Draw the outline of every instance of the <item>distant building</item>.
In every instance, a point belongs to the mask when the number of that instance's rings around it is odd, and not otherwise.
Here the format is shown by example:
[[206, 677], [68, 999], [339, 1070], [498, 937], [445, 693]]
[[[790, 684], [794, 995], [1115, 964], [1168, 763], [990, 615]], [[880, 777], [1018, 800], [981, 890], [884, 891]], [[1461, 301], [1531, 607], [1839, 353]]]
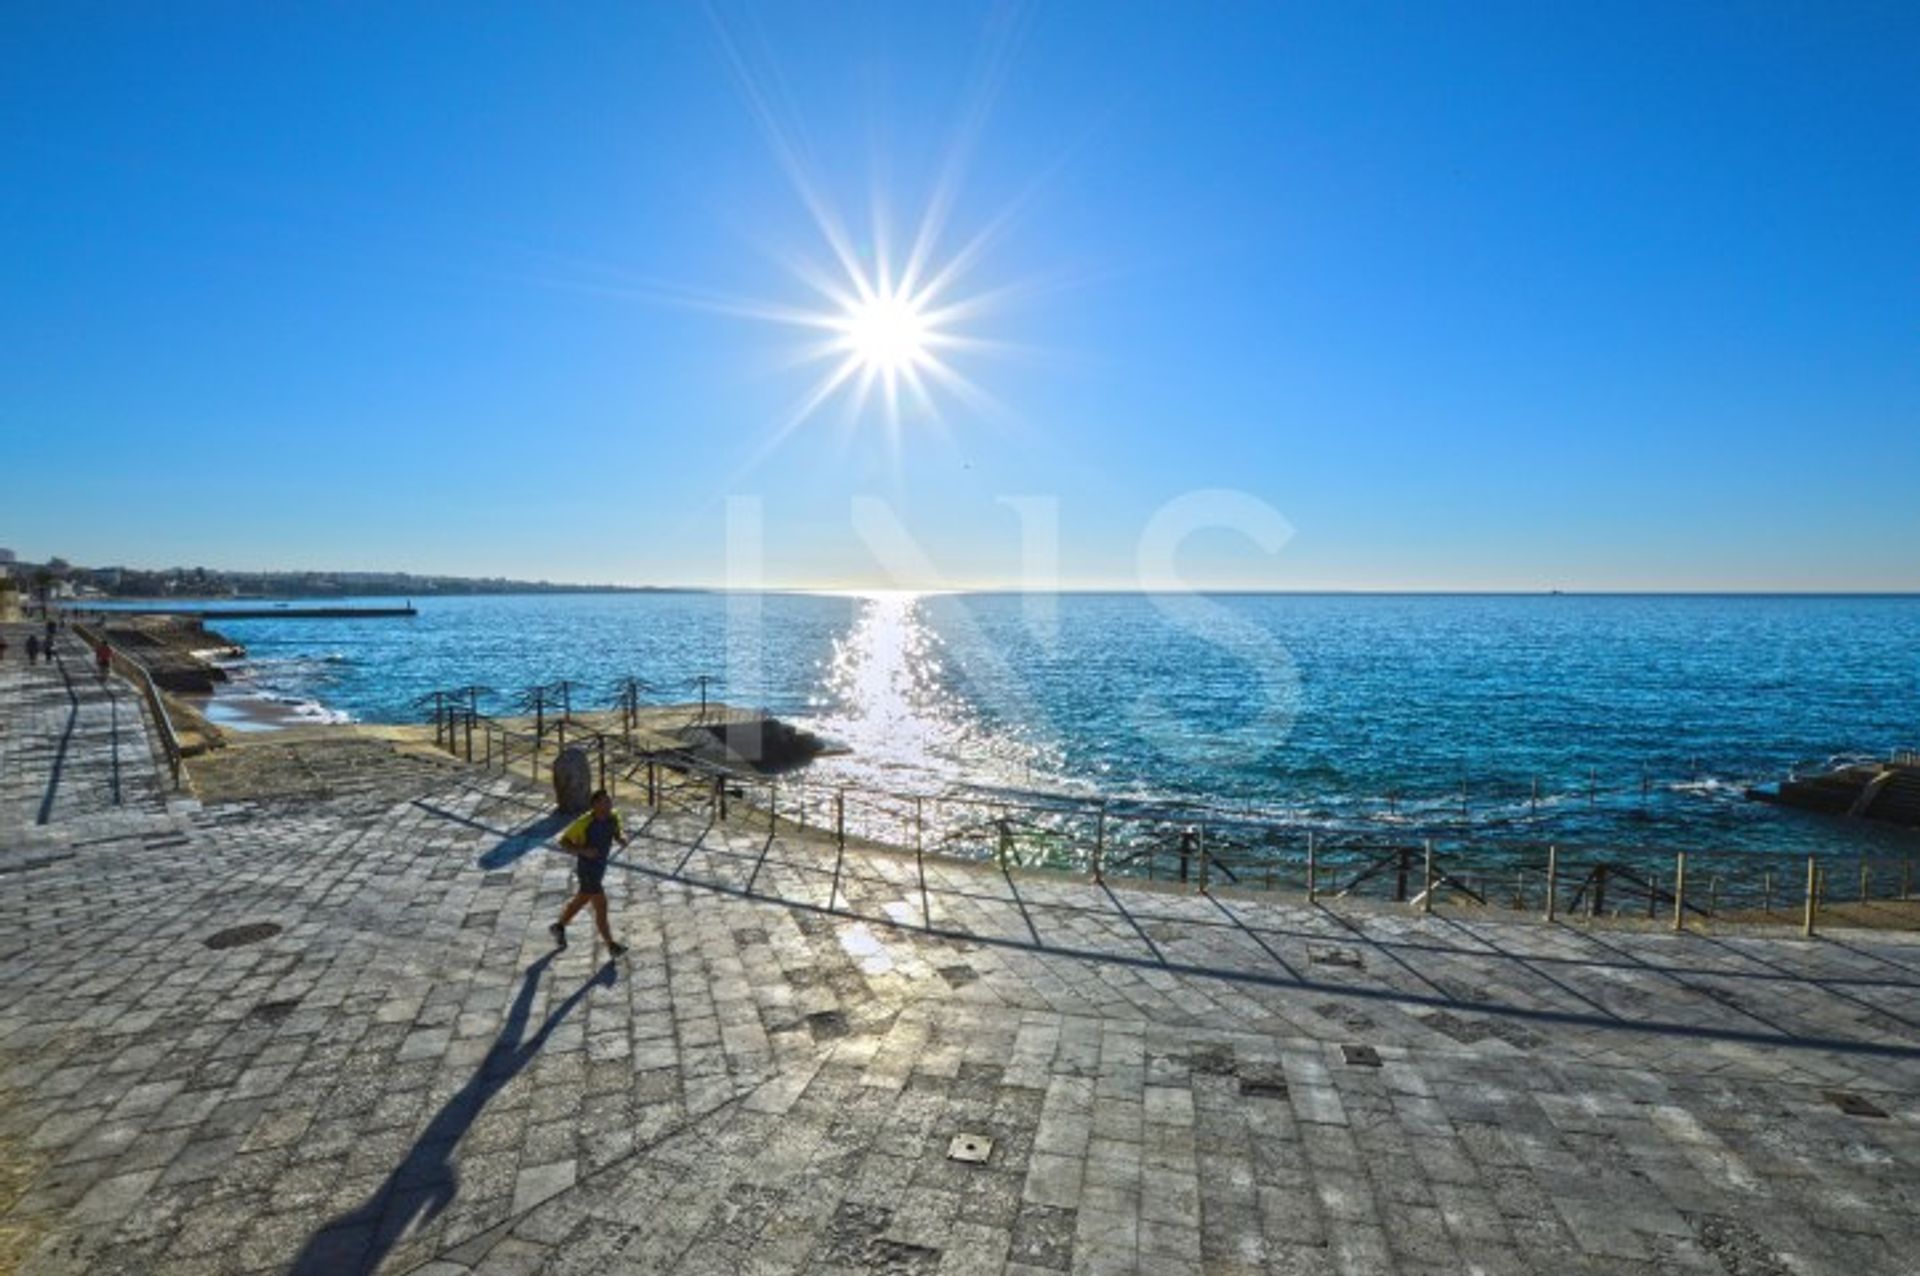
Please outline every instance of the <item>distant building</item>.
[[9, 548], [0, 548], [0, 565], [11, 565], [17, 562], [16, 553]]

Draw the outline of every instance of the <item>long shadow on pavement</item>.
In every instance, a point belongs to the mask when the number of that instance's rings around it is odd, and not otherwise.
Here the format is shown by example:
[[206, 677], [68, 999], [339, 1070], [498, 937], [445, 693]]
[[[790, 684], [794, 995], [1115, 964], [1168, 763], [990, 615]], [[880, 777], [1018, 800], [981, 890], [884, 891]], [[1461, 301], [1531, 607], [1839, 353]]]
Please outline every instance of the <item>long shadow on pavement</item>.
[[503, 832], [486, 823], [463, 816], [428, 802], [416, 800], [412, 805], [437, 817], [495, 834], [500, 840], [477, 857], [475, 865], [484, 870], [493, 871], [508, 867], [531, 851], [539, 849], [549, 840], [564, 830], [574, 817], [558, 811], [542, 816], [516, 829]]
[[[688, 845], [672, 838], [647, 837], [644, 828], [636, 833], [636, 845], [649, 840], [665, 844], [676, 861], [671, 867], [656, 866], [639, 857], [612, 859], [610, 866], [635, 875], [760, 902], [773, 902], [801, 912], [853, 920], [895, 931], [971, 943], [1252, 986], [1304, 991], [1418, 1007], [1489, 1014], [1524, 1021], [1765, 1047], [1826, 1051], [1920, 1061], [1920, 1044], [1833, 1036], [1799, 1031], [1722, 1002], [1722, 1009], [1737, 1010], [1761, 1026], [1757, 1028], [1653, 1017], [1630, 1018], [1609, 1010], [1566, 1009], [1556, 1005], [1524, 1005], [1492, 995], [1456, 996], [1418, 971], [1401, 953], [1434, 950], [1434, 945], [1413, 945], [1386, 939], [1320, 904], [1311, 906], [1357, 942], [1382, 952], [1425, 991], [1383, 983], [1371, 985], [1309, 977], [1282, 963], [1280, 971], [1168, 959], [1111, 887], [1101, 886], [1109, 912], [1128, 921], [1152, 955], [1110, 951], [1086, 946], [1070, 934], [1063, 939], [1016, 938], [974, 930], [960, 923], [905, 920], [890, 913], [867, 913], [847, 904], [819, 902], [687, 874], [683, 870], [704, 841], [706, 829]], [[1606, 959], [1556, 959], [1527, 954], [1526, 964], [1663, 974], [1678, 985], [1688, 982], [1666, 966], [1601, 941], [1593, 946], [1610, 952]], [[1455, 954], [1516, 965], [1516, 955], [1494, 944], [1494, 951], [1453, 950]], [[503, 836], [503, 830], [417, 802], [431, 813]], [[1240, 928], [1273, 935], [1289, 932], [1242, 923]], [[1068, 909], [1092, 914], [1097, 907], [1068, 905]], [[1324, 937], [1324, 931], [1305, 931], [1301, 936]], [[1201, 924], [1233, 926], [1233, 921]]]
[[60, 671], [69, 705], [68, 713], [51, 766], [47, 783], [35, 822], [43, 826], [49, 823], [58, 792], [72, 738], [76, 727], [80, 702], [64, 662], [56, 651], [54, 659]]
[[407, 1154], [363, 1205], [328, 1222], [307, 1241], [288, 1269], [293, 1276], [360, 1276], [373, 1272], [415, 1222], [428, 1223], [456, 1198], [459, 1181], [453, 1158], [454, 1149], [493, 1096], [534, 1059], [556, 1027], [583, 1001], [593, 986], [612, 987], [617, 983], [617, 970], [611, 959], [550, 1012], [531, 1037], [524, 1037], [540, 978], [556, 954], [548, 953], [528, 967], [509, 1015], [488, 1055], [467, 1083], [447, 1101], [417, 1138]]

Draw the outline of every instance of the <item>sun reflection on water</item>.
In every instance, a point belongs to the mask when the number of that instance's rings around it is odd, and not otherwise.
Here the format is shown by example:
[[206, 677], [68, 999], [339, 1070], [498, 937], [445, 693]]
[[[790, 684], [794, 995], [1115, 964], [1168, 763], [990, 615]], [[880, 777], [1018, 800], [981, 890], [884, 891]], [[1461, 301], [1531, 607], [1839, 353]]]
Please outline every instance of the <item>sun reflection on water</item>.
[[921, 595], [909, 593], [875, 593], [862, 596], [860, 610], [847, 634], [836, 641], [826, 685], [833, 704], [824, 726], [852, 748], [854, 757], [867, 764], [890, 769], [939, 770], [941, 759], [966, 731], [962, 709], [942, 687], [939, 644], [920, 611]]
[[974, 675], [980, 675], [938, 631], [926, 605], [930, 595], [903, 591], [877, 591], [859, 594], [859, 607], [847, 632], [836, 641], [825, 672], [824, 698], [816, 726], [850, 748], [847, 755], [822, 759], [821, 770], [835, 779], [890, 791], [949, 792], [986, 785], [1025, 787], [1044, 782], [1050, 770], [1047, 758], [1021, 730], [994, 726], [1006, 717], [975, 701]]

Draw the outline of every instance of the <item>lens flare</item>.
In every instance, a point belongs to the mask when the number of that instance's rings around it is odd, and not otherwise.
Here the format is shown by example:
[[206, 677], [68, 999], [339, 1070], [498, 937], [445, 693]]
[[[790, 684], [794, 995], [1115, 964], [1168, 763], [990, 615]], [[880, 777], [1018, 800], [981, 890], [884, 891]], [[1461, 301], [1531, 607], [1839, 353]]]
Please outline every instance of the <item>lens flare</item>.
[[911, 298], [896, 295], [872, 297], [857, 304], [845, 317], [845, 349], [860, 360], [863, 371], [871, 374], [894, 375], [925, 362], [933, 334], [928, 329], [924, 315]]

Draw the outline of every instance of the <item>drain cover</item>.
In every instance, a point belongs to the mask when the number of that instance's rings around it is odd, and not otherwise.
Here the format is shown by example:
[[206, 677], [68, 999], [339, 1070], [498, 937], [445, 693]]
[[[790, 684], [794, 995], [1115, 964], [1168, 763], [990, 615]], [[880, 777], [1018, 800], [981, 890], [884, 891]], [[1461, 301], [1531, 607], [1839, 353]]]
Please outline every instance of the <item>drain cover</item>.
[[993, 1140], [985, 1135], [966, 1133], [960, 1133], [952, 1138], [947, 1154], [948, 1159], [969, 1164], [983, 1164], [987, 1162], [993, 1146]]
[[1382, 1064], [1382, 1060], [1376, 1049], [1370, 1045], [1360, 1044], [1343, 1044], [1341, 1048], [1346, 1062], [1350, 1066], [1379, 1068]]
[[1848, 1092], [1827, 1091], [1825, 1097], [1847, 1115], [1867, 1118], [1886, 1119], [1889, 1114], [1874, 1103], [1859, 1095]]
[[266, 922], [256, 922], [228, 928], [205, 938], [203, 942], [208, 948], [217, 950], [235, 948], [260, 942], [279, 934], [282, 929], [278, 924]]
[[1243, 1097], [1277, 1099], [1286, 1099], [1289, 1095], [1288, 1085], [1283, 1075], [1276, 1072], [1255, 1072], [1243, 1074], [1239, 1081], [1239, 1092]]
[[1309, 959], [1312, 964], [1358, 969], [1364, 966], [1359, 954], [1352, 950], [1336, 948], [1310, 950]]

